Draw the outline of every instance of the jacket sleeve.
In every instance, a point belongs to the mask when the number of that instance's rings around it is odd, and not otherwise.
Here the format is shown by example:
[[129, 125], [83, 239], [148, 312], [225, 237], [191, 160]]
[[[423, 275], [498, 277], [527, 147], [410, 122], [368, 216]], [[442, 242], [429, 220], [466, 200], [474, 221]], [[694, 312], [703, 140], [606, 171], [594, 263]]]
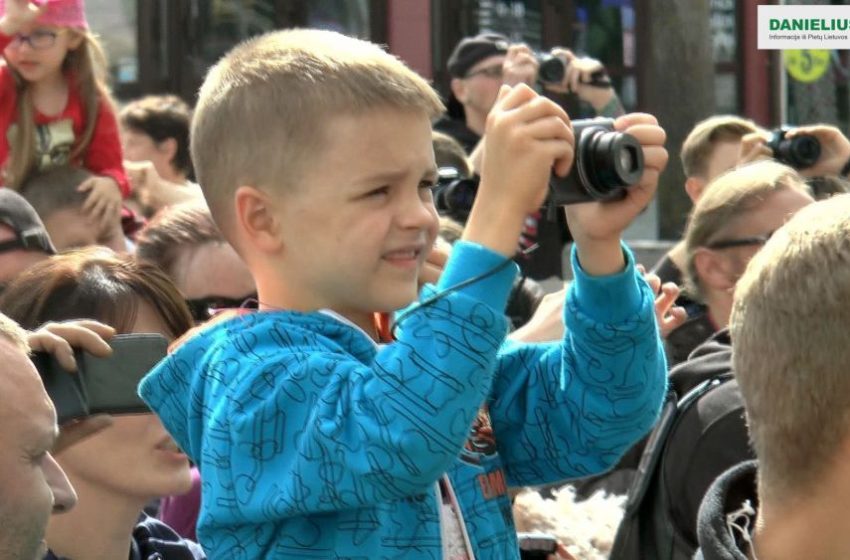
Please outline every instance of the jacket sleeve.
[[631, 252], [624, 247], [628, 265], [622, 273], [604, 277], [590, 277], [580, 269], [574, 251], [572, 257], [575, 279], [570, 287], [564, 311], [566, 330], [562, 343], [507, 345], [499, 359], [490, 402], [490, 413], [499, 452], [502, 457], [509, 485], [535, 485], [602, 472], [613, 466], [629, 446], [649, 430], [656, 420], [666, 389], [666, 363], [654, 315], [654, 294], [636, 270]]
[[[251, 382], [233, 392], [226, 408], [212, 418], [222, 431], [212, 430], [201, 465], [205, 483], [211, 468], [213, 479], [233, 481], [232, 494], [221, 485], [213, 491], [224, 493], [210, 498], [228, 506], [217, 511], [217, 521], [248, 522], [347, 509], [424, 494], [457, 458], [479, 409], [488, 396], [498, 351], [508, 330], [503, 310], [517, 270], [512, 262], [508, 268], [410, 313], [402, 323], [398, 340], [380, 350], [371, 364], [364, 364], [343, 347], [335, 350], [298, 342], [282, 322], [280, 347], [294, 350], [249, 377]], [[474, 244], [457, 244], [438, 286], [438, 291], [497, 268], [505, 258]], [[229, 449], [210, 445], [218, 440], [235, 442]], [[425, 290], [423, 300], [436, 292]]]
[[130, 193], [130, 185], [123, 167], [123, 161], [121, 145], [116, 117], [108, 103], [101, 99], [98, 108], [98, 114], [93, 136], [86, 153], [84, 166], [94, 174], [113, 178], [119, 186], [123, 197], [127, 198]]

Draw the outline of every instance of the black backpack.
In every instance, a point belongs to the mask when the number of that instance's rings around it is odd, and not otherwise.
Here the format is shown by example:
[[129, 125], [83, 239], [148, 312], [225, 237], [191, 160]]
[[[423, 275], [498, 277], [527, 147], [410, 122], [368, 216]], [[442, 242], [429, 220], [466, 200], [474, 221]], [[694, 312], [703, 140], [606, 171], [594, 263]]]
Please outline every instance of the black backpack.
[[749, 446], [744, 417], [743, 402], [731, 369], [731, 347], [725, 333], [719, 333], [722, 340], [712, 339], [702, 354], [697, 350], [689, 361], [674, 369], [671, 375], [671, 384], [676, 390], [669, 391], [662, 408], [660, 419], [648, 437], [635, 477], [629, 490], [624, 516], [617, 533], [610, 556], [610, 560], [690, 560], [697, 549], [696, 518], [699, 503], [713, 480], [732, 465], [755, 456]]

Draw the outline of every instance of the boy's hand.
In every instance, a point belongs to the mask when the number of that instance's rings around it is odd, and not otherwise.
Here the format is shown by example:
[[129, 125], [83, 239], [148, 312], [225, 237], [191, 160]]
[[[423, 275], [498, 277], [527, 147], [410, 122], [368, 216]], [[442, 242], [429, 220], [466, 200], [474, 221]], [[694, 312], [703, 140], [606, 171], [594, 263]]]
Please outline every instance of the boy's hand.
[[488, 115], [484, 138], [485, 144], [482, 165], [482, 179], [464, 233], [464, 239], [476, 242], [506, 256], [514, 255], [522, 225], [526, 215], [539, 209], [547, 194], [550, 175], [553, 170], [562, 177], [567, 174], [573, 162], [574, 138], [571, 123], [565, 111], [552, 101], [540, 96], [524, 83], [514, 87], [502, 86], [496, 102]]
[[0, 31], [5, 35], [10, 36], [16, 34], [21, 28], [30, 23], [35, 21], [41, 14], [44, 9], [44, 5], [39, 5], [28, 0], [5, 0], [5, 14], [0, 20]]
[[103, 231], [120, 221], [122, 198], [120, 188], [117, 182], [110, 177], [97, 176], [87, 179], [77, 187], [77, 192], [89, 192], [82, 209]]
[[605, 275], [617, 273], [623, 269], [625, 263], [620, 244], [621, 233], [649, 203], [654, 195], [660, 174], [666, 165], [669, 156], [664, 146], [666, 135], [654, 116], [643, 113], [632, 113], [616, 119], [614, 124], [615, 130], [633, 135], [642, 144], [644, 160], [644, 172], [639, 182], [626, 190], [626, 197], [620, 201], [586, 203], [570, 205], [565, 208], [568, 223], [575, 242], [579, 261], [584, 271], [590, 275]]

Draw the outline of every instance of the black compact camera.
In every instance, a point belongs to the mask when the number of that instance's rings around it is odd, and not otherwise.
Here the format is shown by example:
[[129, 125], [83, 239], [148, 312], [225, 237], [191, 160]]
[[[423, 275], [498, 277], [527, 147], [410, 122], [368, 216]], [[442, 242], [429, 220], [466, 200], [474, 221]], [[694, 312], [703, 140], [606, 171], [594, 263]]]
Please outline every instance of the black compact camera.
[[[563, 59], [550, 53], [541, 52], [534, 54], [539, 64], [538, 73], [538, 80], [544, 84], [561, 84], [567, 72], [568, 63]], [[588, 85], [603, 88], [611, 87], [611, 82], [603, 68], [592, 73], [588, 82], [582, 82]]]
[[572, 170], [566, 177], [562, 178], [552, 173], [550, 181], [550, 190], [547, 206], [561, 206], [586, 202], [619, 200], [625, 197], [627, 189], [637, 183], [643, 175], [644, 163], [642, 147], [636, 138], [629, 134], [615, 131], [613, 119], [597, 118], [572, 121], [575, 138], [575, 155]]
[[130, 414], [151, 412], [147, 406], [138, 395], [137, 390], [140, 381], [167, 353], [168, 341], [162, 335], [152, 333], [116, 335], [108, 341], [114, 352], [108, 357], [102, 358], [80, 351], [75, 352], [78, 372], [67, 372], [51, 353], [35, 352], [31, 358], [41, 377], [46, 390], [56, 409], [59, 424], [97, 414]]
[[801, 135], [790, 138], [785, 137], [787, 133], [792, 128], [785, 126], [776, 129], [771, 132], [771, 138], [767, 145], [773, 152], [774, 160], [787, 165], [796, 169], [805, 169], [814, 165], [821, 156], [821, 146], [819, 141], [816, 137], [809, 135]]
[[[572, 121], [575, 138], [575, 153], [573, 166], [566, 178], [559, 177], [553, 172], [550, 177], [549, 192], [544, 207], [551, 208], [579, 203], [618, 200], [625, 197], [627, 189], [639, 181], [643, 174], [644, 164], [642, 147], [636, 138], [629, 134], [615, 131], [613, 119], [597, 118]], [[434, 190], [434, 204], [439, 213], [464, 223], [468, 217], [476, 196], [480, 178], [476, 175], [470, 178], [461, 176], [455, 168], [440, 168], [438, 183]]]

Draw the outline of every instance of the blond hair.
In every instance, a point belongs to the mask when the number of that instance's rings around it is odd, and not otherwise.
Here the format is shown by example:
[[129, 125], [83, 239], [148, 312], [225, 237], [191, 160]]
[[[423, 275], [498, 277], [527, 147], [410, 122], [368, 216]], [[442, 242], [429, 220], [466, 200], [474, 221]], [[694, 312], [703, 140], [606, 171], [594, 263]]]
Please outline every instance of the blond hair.
[[740, 140], [743, 136], [761, 129], [751, 120], [732, 115], [718, 115], [706, 119], [698, 123], [690, 132], [683, 143], [681, 151], [681, 159], [686, 177], [700, 176], [704, 177], [708, 170], [708, 161], [718, 143]]
[[29, 347], [27, 332], [23, 329], [13, 320], [0, 312], [0, 336], [12, 344], [16, 348], [20, 350], [26, 354], [30, 354], [30, 345]]
[[[77, 88], [84, 107], [85, 123], [82, 136], [76, 140], [69, 157], [69, 163], [84, 158], [91, 142], [102, 102], [103, 108], [114, 111], [114, 106], [106, 80], [106, 58], [103, 50], [95, 35], [86, 30], [70, 29], [69, 32], [81, 34], [82, 40], [77, 49], [69, 50], [63, 63], [63, 69], [70, 77], [70, 86]], [[36, 136], [35, 113], [30, 84], [12, 68], [15, 77], [18, 115], [16, 123], [16, 132], [10, 140], [10, 151], [5, 180], [7, 186], [18, 189], [36, 168]]]
[[341, 114], [360, 114], [371, 109], [387, 107], [420, 111], [430, 119], [443, 112], [443, 106], [437, 95], [427, 82], [395, 57], [385, 52], [377, 45], [329, 31], [295, 29], [270, 33], [246, 41], [232, 50], [210, 70], [200, 91], [190, 133], [192, 157], [197, 176], [213, 216], [227, 238], [233, 209], [231, 202], [238, 185], [249, 185], [261, 188], [296, 185], [303, 166], [316, 165], [315, 158], [327, 141], [324, 123]]
[[850, 346], [847, 342], [847, 326], [850, 320], [850, 195], [839, 195], [804, 208], [779, 230], [754, 258], [737, 285], [731, 321], [735, 370], [745, 402], [751, 439], [760, 462], [760, 490], [774, 499], [805, 491], [834, 461], [838, 447], [847, 436], [850, 417]]
[[720, 176], [711, 182], [695, 205], [688, 222], [685, 234], [686, 258], [686, 290], [690, 296], [701, 299], [703, 295], [696, 268], [696, 254], [698, 250], [720, 240], [737, 222], [739, 218], [760, 204], [771, 194], [786, 189], [794, 189], [808, 194], [809, 190], [802, 177], [794, 169], [770, 160], [763, 160], [734, 169]]

